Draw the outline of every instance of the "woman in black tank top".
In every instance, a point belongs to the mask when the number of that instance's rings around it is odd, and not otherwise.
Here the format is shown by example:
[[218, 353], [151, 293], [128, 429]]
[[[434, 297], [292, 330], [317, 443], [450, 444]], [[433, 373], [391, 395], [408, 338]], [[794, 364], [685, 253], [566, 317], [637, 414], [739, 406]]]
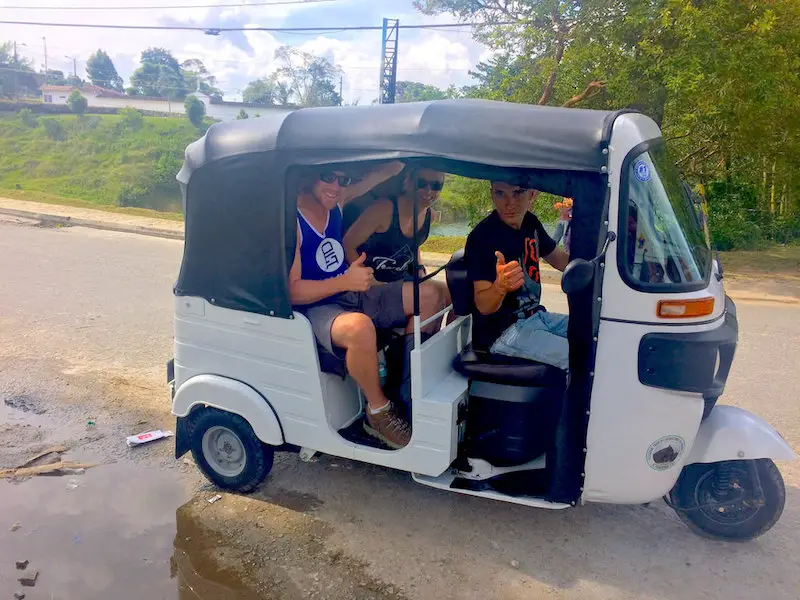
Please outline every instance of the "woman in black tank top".
[[416, 171], [408, 169], [404, 181], [403, 194], [397, 197], [379, 199], [365, 210], [347, 231], [344, 237], [344, 246], [348, 262], [353, 262], [363, 252], [367, 257], [367, 265], [373, 268], [376, 280], [384, 283], [413, 279], [413, 193], [417, 193], [418, 211], [416, 222], [418, 229], [417, 239], [420, 246], [429, 236], [431, 218], [430, 206], [438, 197], [443, 185], [444, 173], [427, 169]]

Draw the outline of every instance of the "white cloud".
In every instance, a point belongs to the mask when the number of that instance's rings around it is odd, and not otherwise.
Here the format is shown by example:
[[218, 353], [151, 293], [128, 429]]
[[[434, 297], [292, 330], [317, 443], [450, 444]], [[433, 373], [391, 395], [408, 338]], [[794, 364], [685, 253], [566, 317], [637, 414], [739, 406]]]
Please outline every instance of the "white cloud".
[[[31, 58], [38, 69], [44, 64], [43, 35], [47, 40], [48, 67], [70, 72], [73, 62], [65, 56], [77, 57], [78, 76], [85, 77], [85, 60], [100, 47], [108, 52], [126, 82], [138, 64], [141, 51], [150, 46], [166, 47], [180, 60], [199, 57], [216, 77], [227, 98], [238, 99], [249, 81], [269, 74], [275, 70], [274, 51], [289, 39], [292, 44], [306, 51], [325, 56], [343, 68], [344, 98], [368, 103], [377, 98], [381, 50], [379, 31], [311, 36], [277, 37], [270, 32], [256, 31], [208, 36], [201, 32], [89, 29], [0, 25], [0, 40], [17, 40], [20, 53]], [[179, 9], [125, 11], [23, 10], [0, 10], [0, 20], [103, 24], [118, 23], [135, 25], [172, 24], [234, 24], [242, 27], [283, 26], [289, 18], [294, 26], [302, 13], [302, 23], [312, 26], [329, 26], [331, 12], [321, 11], [328, 3], [298, 5], [281, 5], [269, 8], [240, 6], [222, 9]], [[448, 30], [401, 30], [397, 78], [419, 81], [445, 88], [451, 84], [463, 85], [469, 82], [468, 70], [485, 54], [486, 48], [472, 40], [468, 29]], [[363, 23], [374, 16], [367, 0], [344, 0], [336, 3], [336, 22]], [[392, 6], [380, 7], [401, 18], [401, 23], [452, 22], [450, 14], [431, 17], [412, 12], [408, 0], [392, 0]], [[189, 0], [75, 0], [82, 5], [113, 6], [133, 5], [180, 4]], [[0, 0], [0, 4], [20, 4], [19, 0]], [[31, 0], [44, 5], [55, 0]]]

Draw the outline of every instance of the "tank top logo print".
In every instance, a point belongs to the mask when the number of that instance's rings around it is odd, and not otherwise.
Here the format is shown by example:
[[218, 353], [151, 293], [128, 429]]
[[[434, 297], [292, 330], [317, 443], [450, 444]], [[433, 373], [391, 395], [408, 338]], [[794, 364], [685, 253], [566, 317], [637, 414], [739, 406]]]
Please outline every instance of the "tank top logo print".
[[319, 268], [326, 273], [332, 273], [337, 271], [344, 263], [344, 250], [342, 245], [338, 240], [328, 237], [321, 241], [316, 251], [316, 261]]

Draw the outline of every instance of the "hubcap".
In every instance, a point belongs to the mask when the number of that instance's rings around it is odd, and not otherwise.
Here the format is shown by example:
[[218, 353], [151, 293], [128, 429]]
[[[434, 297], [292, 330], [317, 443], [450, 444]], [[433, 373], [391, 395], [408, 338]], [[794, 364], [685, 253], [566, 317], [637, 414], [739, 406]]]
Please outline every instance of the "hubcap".
[[202, 439], [202, 448], [204, 457], [212, 469], [221, 475], [227, 477], [235, 477], [243, 472], [246, 464], [246, 452], [242, 441], [234, 431], [222, 426], [213, 426], [206, 431]]
[[707, 471], [698, 481], [695, 488], [694, 499], [701, 512], [708, 518], [718, 523], [725, 525], [741, 524], [753, 518], [763, 503], [754, 498], [752, 484], [747, 469], [737, 465], [731, 468], [731, 486], [727, 494], [718, 494], [715, 489], [714, 482], [714, 470]]

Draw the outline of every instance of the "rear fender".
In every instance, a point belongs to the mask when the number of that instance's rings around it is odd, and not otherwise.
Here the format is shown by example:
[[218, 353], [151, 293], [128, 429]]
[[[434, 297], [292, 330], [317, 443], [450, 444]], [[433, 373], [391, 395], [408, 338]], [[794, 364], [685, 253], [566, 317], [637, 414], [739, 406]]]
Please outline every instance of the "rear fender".
[[183, 420], [194, 408], [199, 406], [215, 408], [240, 415], [247, 420], [256, 435], [262, 442], [277, 447], [284, 443], [283, 433], [277, 415], [268, 401], [255, 390], [242, 382], [220, 376], [204, 374], [193, 377], [185, 382], [176, 390], [172, 408], [172, 413], [179, 418], [179, 430]]
[[777, 460], [795, 460], [797, 455], [785, 439], [765, 421], [759, 417], [739, 408], [725, 405], [717, 405], [706, 420], [702, 422], [696, 438], [685, 464], [718, 462], [732, 460], [748, 460], [766, 458]]

